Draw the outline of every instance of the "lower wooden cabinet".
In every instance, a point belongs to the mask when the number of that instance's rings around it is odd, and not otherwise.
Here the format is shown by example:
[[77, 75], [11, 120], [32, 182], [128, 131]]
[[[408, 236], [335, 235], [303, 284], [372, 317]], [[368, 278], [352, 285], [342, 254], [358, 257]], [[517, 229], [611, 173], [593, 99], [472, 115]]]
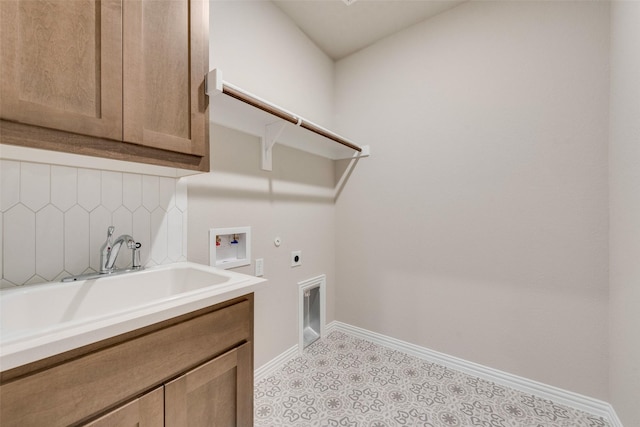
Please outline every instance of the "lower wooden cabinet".
[[178, 317], [34, 363], [2, 372], [0, 376], [0, 426], [83, 426], [102, 427], [136, 425], [142, 427], [253, 426], [253, 293], [217, 305]]
[[164, 427], [164, 416], [163, 412], [164, 404], [164, 390], [162, 386], [152, 391], [106, 414], [94, 421], [85, 425], [91, 427], [114, 427], [127, 426], [150, 427]]
[[246, 343], [192, 370], [172, 381], [118, 408], [87, 424], [88, 427], [116, 427], [128, 425], [143, 427], [169, 427], [252, 426], [252, 397], [253, 390], [251, 368], [251, 345]]
[[245, 344], [193, 370], [173, 381], [165, 385], [165, 426], [170, 427], [191, 426], [195, 427], [220, 426], [253, 426], [252, 394], [253, 392], [252, 375], [250, 371], [251, 348]]

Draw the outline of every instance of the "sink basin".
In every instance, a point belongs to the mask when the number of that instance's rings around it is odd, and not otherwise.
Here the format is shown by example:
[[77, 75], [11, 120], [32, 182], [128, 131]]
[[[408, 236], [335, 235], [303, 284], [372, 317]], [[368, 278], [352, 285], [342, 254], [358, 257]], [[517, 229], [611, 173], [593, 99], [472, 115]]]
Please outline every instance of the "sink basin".
[[63, 283], [56, 282], [0, 291], [0, 370], [4, 370], [154, 323], [230, 299], [253, 291], [264, 279], [192, 263], [177, 263], [120, 275], [106, 276], [95, 279]]
[[0, 300], [0, 334], [3, 345], [26, 334], [46, 333], [53, 329], [88, 320], [116, 314], [145, 305], [166, 301], [185, 293], [201, 290], [213, 286], [220, 286], [232, 281], [232, 277], [222, 271], [207, 271], [192, 265], [179, 265], [174, 267], [143, 270], [122, 275], [106, 276], [91, 280], [77, 281], [71, 284], [53, 283], [27, 287], [23, 289], [5, 291]]

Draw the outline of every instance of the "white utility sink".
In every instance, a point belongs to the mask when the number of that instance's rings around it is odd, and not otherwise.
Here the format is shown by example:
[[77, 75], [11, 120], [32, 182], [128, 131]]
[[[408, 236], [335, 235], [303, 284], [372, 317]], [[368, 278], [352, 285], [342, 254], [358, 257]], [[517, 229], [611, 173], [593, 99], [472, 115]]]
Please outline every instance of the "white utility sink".
[[85, 345], [253, 292], [265, 279], [188, 262], [155, 267], [140, 271], [94, 279], [62, 283], [58, 282], [35, 285], [0, 291], [0, 372], [9, 369]]

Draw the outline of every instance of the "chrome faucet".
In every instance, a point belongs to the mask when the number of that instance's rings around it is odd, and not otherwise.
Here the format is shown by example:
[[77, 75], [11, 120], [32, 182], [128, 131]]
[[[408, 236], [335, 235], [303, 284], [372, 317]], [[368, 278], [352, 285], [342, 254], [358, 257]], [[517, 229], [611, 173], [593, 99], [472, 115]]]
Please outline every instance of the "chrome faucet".
[[[104, 275], [119, 274], [135, 271], [142, 270], [140, 259], [140, 253], [141, 243], [137, 242], [129, 235], [123, 234], [113, 241], [114, 226], [109, 226], [107, 232], [107, 238], [105, 242], [101, 247], [100, 252], [100, 270], [96, 273], [89, 273], [73, 276], [65, 277], [60, 281], [65, 282], [96, 279]], [[117, 270], [115, 267], [115, 263], [118, 255], [123, 244], [132, 250], [132, 264], [130, 268]]]
[[135, 241], [130, 235], [124, 234], [120, 236], [113, 241], [112, 238], [115, 227], [109, 226], [107, 233], [107, 239], [101, 247], [100, 272], [102, 274], [111, 274], [115, 269], [115, 263], [118, 255], [123, 244], [126, 244], [127, 247], [132, 250], [132, 264], [131, 269], [136, 270], [141, 268], [140, 261], [140, 255], [139, 250], [141, 246], [141, 243]]

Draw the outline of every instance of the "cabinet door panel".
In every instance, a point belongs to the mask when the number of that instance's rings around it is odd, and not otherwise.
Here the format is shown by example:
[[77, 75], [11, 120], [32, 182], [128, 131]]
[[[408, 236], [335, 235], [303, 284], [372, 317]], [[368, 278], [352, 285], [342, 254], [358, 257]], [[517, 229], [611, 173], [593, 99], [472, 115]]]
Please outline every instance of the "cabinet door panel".
[[0, 5], [1, 75], [0, 116], [4, 119], [87, 135], [122, 140], [122, 75], [121, 0], [46, 0], [1, 0]]
[[116, 427], [133, 426], [142, 427], [164, 427], [164, 388], [160, 387], [123, 406], [112, 411], [90, 423], [86, 424], [86, 427]]
[[202, 50], [205, 34], [202, 14], [208, 10], [203, 0], [130, 0], [123, 3], [124, 27], [124, 137], [125, 141], [188, 154], [205, 155], [205, 111], [203, 85], [206, 69]]
[[252, 348], [251, 343], [246, 343], [178, 378], [165, 386], [165, 410], [166, 418], [165, 422], [167, 427], [191, 426], [196, 427], [205, 427], [214, 425], [244, 427], [253, 425], [253, 377]]

